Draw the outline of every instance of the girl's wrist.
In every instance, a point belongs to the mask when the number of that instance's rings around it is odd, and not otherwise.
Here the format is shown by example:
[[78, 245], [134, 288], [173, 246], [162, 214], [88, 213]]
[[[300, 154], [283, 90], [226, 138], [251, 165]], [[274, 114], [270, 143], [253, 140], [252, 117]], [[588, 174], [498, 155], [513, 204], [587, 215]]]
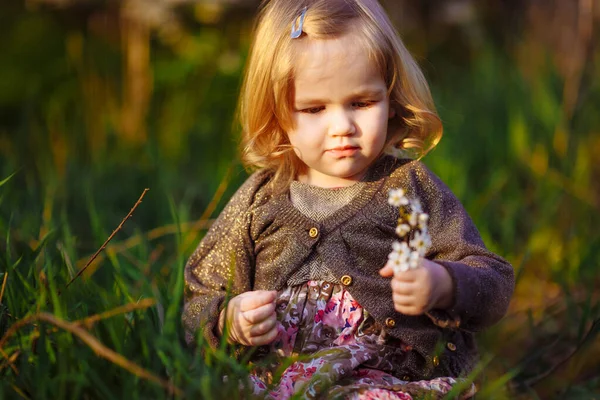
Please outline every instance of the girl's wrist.
[[444, 266], [439, 264], [435, 263], [437, 267], [436, 270], [438, 286], [438, 290], [439, 296], [433, 308], [438, 309], [445, 310], [450, 308], [454, 303], [454, 292], [453, 281], [449, 273]]
[[[222, 339], [225, 329], [225, 325], [227, 317], [227, 309], [224, 309], [220, 311], [218, 323], [217, 325], [217, 329], [218, 337]], [[228, 331], [227, 339], [227, 343], [231, 344], [235, 344], [238, 342], [237, 341], [233, 339], [231, 334], [231, 330]]]

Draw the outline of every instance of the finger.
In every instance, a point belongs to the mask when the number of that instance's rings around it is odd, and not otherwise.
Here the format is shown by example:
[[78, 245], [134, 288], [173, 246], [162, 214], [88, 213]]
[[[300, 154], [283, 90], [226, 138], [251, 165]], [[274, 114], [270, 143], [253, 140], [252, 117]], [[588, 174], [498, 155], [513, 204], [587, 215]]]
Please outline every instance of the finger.
[[259, 346], [266, 345], [271, 343], [277, 338], [278, 334], [279, 333], [277, 327], [276, 329], [277, 324], [275, 327], [266, 333], [260, 336], [255, 337], [251, 337], [248, 342], [252, 346]]
[[391, 280], [391, 284], [392, 292], [397, 295], [406, 295], [406, 296], [414, 294], [416, 289], [417, 289], [414, 284], [415, 283], [409, 282], [405, 282], [395, 278]]
[[247, 292], [243, 294], [243, 297], [240, 301], [240, 310], [245, 311], [252, 310], [269, 303], [273, 303], [275, 300], [277, 292], [275, 291], [253, 291], [251, 292]]
[[272, 315], [275, 315], [275, 303], [268, 303], [252, 310], [244, 311], [243, 310], [242, 315], [247, 322], [254, 325], [259, 323], [265, 320]]
[[416, 301], [424, 302], [425, 300], [430, 298], [431, 291], [429, 285], [424, 283], [420, 280], [412, 281], [404, 281], [397, 279], [395, 276], [391, 281], [390, 285], [392, 289], [393, 295], [409, 296]]
[[420, 271], [412, 269], [414, 270], [410, 270], [399, 272], [395, 274], [394, 275], [394, 280], [396, 280], [404, 282], [412, 282], [416, 281], [419, 273], [419, 272]]
[[394, 293], [392, 297], [393, 302], [395, 306], [408, 307], [412, 307], [416, 305], [415, 301], [414, 296], [402, 295], [396, 294]]
[[269, 332], [275, 327], [277, 323], [277, 319], [275, 313], [273, 315], [256, 325], [252, 326], [249, 333], [249, 336], [254, 337], [261, 336]]
[[395, 310], [405, 315], [414, 316], [420, 315], [424, 314], [426, 310], [425, 310], [421, 307], [420, 307], [413, 305], [399, 305], [395, 304], [394, 309], [395, 307]]
[[392, 266], [388, 264], [386, 264], [383, 268], [379, 270], [379, 274], [383, 277], [390, 277], [394, 274]]
[[400, 312], [407, 315], [420, 315], [427, 311], [427, 304], [423, 303], [423, 301], [413, 295], [409, 296], [403, 295], [399, 295], [393, 294], [393, 301], [395, 309]]

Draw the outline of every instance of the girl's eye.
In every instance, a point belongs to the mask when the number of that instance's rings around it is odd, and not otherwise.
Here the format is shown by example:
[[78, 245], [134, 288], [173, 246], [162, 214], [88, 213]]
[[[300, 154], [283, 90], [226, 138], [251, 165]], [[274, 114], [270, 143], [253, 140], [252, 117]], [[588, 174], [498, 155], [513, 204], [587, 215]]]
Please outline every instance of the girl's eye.
[[325, 108], [322, 106], [318, 106], [320, 107], [313, 107], [302, 109], [301, 108], [300, 112], [305, 113], [312, 114], [316, 114], [323, 110]]
[[356, 108], [366, 108], [374, 104], [374, 102], [372, 101], [358, 101], [352, 103], [352, 106]]

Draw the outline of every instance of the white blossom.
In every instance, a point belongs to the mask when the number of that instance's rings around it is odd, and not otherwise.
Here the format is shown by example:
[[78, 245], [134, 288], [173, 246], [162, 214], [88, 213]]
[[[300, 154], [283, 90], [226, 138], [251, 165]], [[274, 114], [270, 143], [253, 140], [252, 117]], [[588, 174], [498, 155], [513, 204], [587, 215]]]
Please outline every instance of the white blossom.
[[418, 268], [419, 265], [420, 255], [417, 251], [414, 251], [410, 254], [408, 263], [410, 269], [414, 269]]
[[403, 248], [407, 248], [407, 244], [404, 242], [394, 241], [392, 244], [392, 249], [395, 251], [399, 251], [405, 249]]
[[408, 224], [399, 224], [396, 228], [396, 233], [399, 237], [403, 237], [408, 233], [410, 232], [411, 228]]
[[421, 236], [422, 236], [426, 243], [426, 247], [429, 248], [431, 245], [431, 239], [429, 234], [428, 227], [425, 223], [422, 227], [421, 225], [420, 228]]
[[425, 213], [422, 213], [418, 215], [418, 224], [419, 226], [422, 230], [427, 229], [427, 224], [429, 220], [429, 215]]
[[[398, 207], [408, 206], [408, 208], [401, 208], [397, 226], [394, 232], [404, 241], [395, 241], [392, 245], [393, 250], [388, 256], [388, 265], [392, 267], [395, 273], [402, 272], [419, 267], [421, 258], [424, 257], [431, 245], [431, 239], [428, 230], [429, 215], [423, 212], [423, 207], [418, 199], [410, 200], [407, 198], [403, 189], [399, 188], [390, 190], [388, 200], [390, 205]], [[412, 240], [410, 237], [411, 231], [416, 228]]]
[[409, 254], [403, 254], [393, 251], [394, 252], [390, 252], [388, 256], [388, 261], [391, 262], [408, 262], [409, 256]]
[[418, 214], [413, 211], [412, 210], [410, 214], [409, 214], [407, 219], [410, 226], [414, 227], [418, 226], [417, 225]]
[[423, 211], [421, 203], [418, 199], [414, 199], [411, 203], [411, 209], [414, 213], [419, 214], [423, 214]]
[[407, 260], [411, 251], [407, 243], [395, 241], [392, 245], [393, 250], [390, 254], [389, 257], [396, 259], [405, 260]]
[[430, 238], [428, 234], [425, 234], [421, 232], [417, 232], [414, 236], [410, 243], [410, 247], [416, 251], [419, 255], [424, 256], [431, 244]]
[[392, 189], [389, 191], [388, 202], [391, 205], [397, 207], [408, 204], [408, 200], [405, 196], [405, 193], [403, 189], [399, 188], [397, 189]]
[[392, 268], [395, 275], [396, 274], [410, 270], [409, 269], [409, 264], [407, 260], [401, 260], [397, 259], [399, 260], [392, 260], [388, 261], [388, 266], [389, 264]]

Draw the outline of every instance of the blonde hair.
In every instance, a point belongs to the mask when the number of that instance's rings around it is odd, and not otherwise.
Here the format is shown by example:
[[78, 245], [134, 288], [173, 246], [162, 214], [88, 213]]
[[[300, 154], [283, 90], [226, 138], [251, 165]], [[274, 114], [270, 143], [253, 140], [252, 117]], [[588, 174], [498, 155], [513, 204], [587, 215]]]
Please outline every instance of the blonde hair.
[[[238, 112], [242, 128], [242, 160], [249, 167], [267, 168], [273, 171], [277, 182], [288, 183], [305, 167], [293, 151], [286, 132], [293, 128], [294, 72], [295, 46], [308, 40], [326, 39], [342, 35], [347, 32], [356, 32], [362, 39], [362, 44], [378, 67], [388, 87], [390, 105], [397, 115], [389, 121], [386, 150], [418, 158], [423, 156], [438, 143], [442, 135], [442, 124], [436, 112], [428, 85], [418, 65], [403, 44], [385, 12], [376, 0], [270, 0], [263, 3], [258, 17], [239, 101]], [[295, 39], [291, 38], [292, 23], [298, 24], [298, 18], [306, 6], [306, 11], [301, 36]]]

